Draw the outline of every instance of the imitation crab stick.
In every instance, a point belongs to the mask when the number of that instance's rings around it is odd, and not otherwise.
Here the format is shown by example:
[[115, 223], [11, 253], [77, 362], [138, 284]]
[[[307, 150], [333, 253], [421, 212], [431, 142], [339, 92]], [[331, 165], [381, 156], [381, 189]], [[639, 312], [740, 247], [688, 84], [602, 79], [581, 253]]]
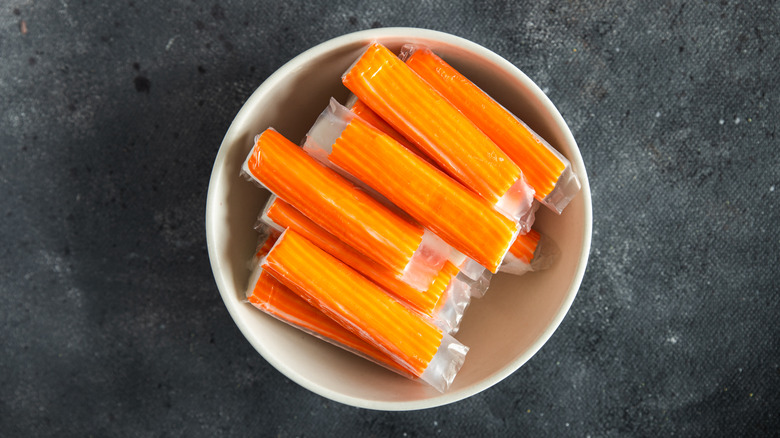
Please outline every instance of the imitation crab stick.
[[501, 211], [530, 228], [533, 217], [531, 206], [533, 199], [533, 189], [525, 182], [520, 168], [466, 117], [384, 46], [374, 42], [341, 79], [345, 86], [376, 113], [417, 146], [443, 169], [464, 185], [477, 193]]
[[277, 230], [291, 229], [306, 238], [321, 249], [348, 265], [378, 285], [426, 315], [440, 322], [447, 331], [455, 331], [470, 301], [470, 283], [457, 278], [458, 269], [449, 262], [445, 263], [429, 288], [424, 293], [414, 289], [407, 284], [397, 279], [392, 271], [359, 253], [315, 223], [289, 204], [277, 197], [272, 195], [261, 217], [263, 222]]
[[328, 129], [311, 128], [303, 149], [317, 156], [326, 156], [331, 163], [369, 185], [460, 252], [473, 259], [492, 272], [496, 272], [519, 231], [517, 223], [496, 211], [487, 201], [464, 187], [428, 163], [424, 161], [390, 137], [363, 120], [332, 99], [330, 105], [315, 123], [328, 125]]
[[243, 166], [243, 172], [277, 195], [284, 199], [305, 215], [358, 251], [393, 270], [398, 277], [420, 291], [426, 290], [450, 255], [449, 246], [429, 231], [400, 217], [330, 169], [318, 163], [297, 146], [272, 129], [267, 129], [257, 139]]
[[530, 264], [533, 258], [541, 236], [539, 232], [535, 230], [531, 230], [530, 232], [517, 238], [510, 248], [510, 253], [519, 260], [525, 263]]
[[267, 270], [278, 280], [308, 302], [352, 332], [390, 356], [408, 372], [442, 391], [447, 388], [464, 361], [467, 348], [432, 323], [430, 319], [400, 303], [378, 286], [292, 230], [287, 228], [261, 264], [262, 269]]
[[520, 235], [513, 244], [499, 271], [517, 275], [521, 275], [533, 271], [538, 271], [548, 268], [557, 255], [558, 249], [550, 239], [535, 230], [531, 230], [530, 232], [524, 235]]
[[436, 164], [421, 151], [416, 146], [397, 131], [388, 123], [361, 101], [353, 94], [345, 105], [350, 111], [359, 116], [364, 120], [379, 130], [388, 135], [414, 153], [434, 165]]
[[259, 261], [270, 249], [274, 244], [283, 230], [279, 230], [265, 226], [258, 220], [255, 227], [259, 234], [255, 254], [248, 262], [247, 267], [252, 271]]
[[386, 354], [346, 329], [330, 318], [312, 306], [277, 280], [268, 272], [257, 266], [252, 274], [246, 294], [248, 302], [265, 313], [271, 316], [330, 343], [352, 352], [408, 377], [413, 377], [406, 370], [394, 361]]
[[[396, 213], [410, 221], [415, 220], [372, 187], [334, 164], [327, 159], [327, 152], [315, 143], [311, 144], [312, 138], [324, 138], [337, 137], [343, 128], [343, 123], [339, 120], [333, 120], [333, 116], [326, 110], [320, 116], [307, 134], [305, 143], [303, 147], [308, 154], [324, 165], [334, 170]], [[350, 112], [359, 115], [377, 129], [395, 139], [400, 139], [404, 141], [403, 145], [409, 150], [422, 159], [436, 167], [436, 164], [412, 145], [402, 136], [364, 104], [358, 100], [356, 96], [352, 95], [346, 102], [351, 106]], [[460, 274], [466, 276], [472, 282], [482, 278], [485, 268], [451, 247], [449, 261], [460, 269]], [[331, 99], [331, 106], [339, 104], [335, 99]], [[364, 116], [370, 117], [368, 121]]]
[[[412, 291], [408, 285], [390, 276], [385, 267], [358, 253], [307, 218], [284, 201], [272, 194], [264, 209], [259, 216], [254, 228], [261, 234], [276, 233], [273, 243], [284, 229], [291, 228], [300, 233], [324, 250], [359, 271], [365, 276], [399, 297], [413, 296], [415, 302], [421, 298], [411, 295]], [[437, 296], [440, 289], [446, 287], [443, 299], [435, 304], [433, 318], [443, 323], [443, 327], [451, 333], [455, 332], [470, 302], [470, 298], [483, 296], [489, 287], [492, 274], [476, 262], [464, 257], [456, 265], [451, 261], [446, 262], [434, 281], [425, 293], [432, 297]], [[424, 298], [423, 304], [433, 305], [433, 299]], [[257, 258], [268, 252], [258, 253], [256, 260], [250, 263], [250, 267], [256, 265]], [[286, 207], [275, 210], [269, 215], [273, 207], [278, 205]], [[358, 256], [365, 260], [350, 264], [349, 260], [358, 260]], [[417, 304], [417, 309], [427, 314], [423, 306]], [[285, 213], [287, 206], [295, 213]], [[415, 306], [412, 302], [407, 301], [410, 305]], [[287, 218], [282, 217], [289, 214]]]
[[408, 45], [403, 47], [401, 57], [406, 58], [406, 64], [464, 114], [514, 161], [520, 167], [526, 180], [535, 190], [535, 198], [559, 214], [581, 188], [578, 178], [573, 172], [569, 161], [519, 119], [507, 110], [468, 79], [427, 48]]

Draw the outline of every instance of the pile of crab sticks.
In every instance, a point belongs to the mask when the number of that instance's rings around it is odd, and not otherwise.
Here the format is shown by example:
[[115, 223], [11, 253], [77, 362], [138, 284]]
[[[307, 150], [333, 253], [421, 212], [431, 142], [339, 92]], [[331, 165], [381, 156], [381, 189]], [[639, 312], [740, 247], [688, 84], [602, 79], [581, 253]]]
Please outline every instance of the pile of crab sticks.
[[540, 204], [559, 214], [582, 187], [568, 160], [525, 124], [433, 52], [419, 45], [405, 45], [398, 56], [379, 43], [371, 44], [341, 78], [352, 95], [344, 107], [333, 98], [306, 135], [301, 148], [270, 127], [259, 135], [241, 170], [243, 174], [272, 193], [255, 226], [260, 236], [246, 295], [247, 301], [267, 314], [409, 378], [419, 380], [443, 392], [449, 387], [465, 360], [468, 348], [454, 337], [471, 299], [484, 296], [494, 272], [519, 275], [548, 266], [554, 253], [552, 241], [532, 228], [536, 210]]

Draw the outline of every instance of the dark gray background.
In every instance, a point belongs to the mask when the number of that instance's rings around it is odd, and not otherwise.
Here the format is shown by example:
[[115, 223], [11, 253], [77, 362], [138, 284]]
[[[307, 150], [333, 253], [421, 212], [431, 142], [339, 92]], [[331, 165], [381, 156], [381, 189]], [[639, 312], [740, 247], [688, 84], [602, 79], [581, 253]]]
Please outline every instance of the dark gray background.
[[[769, 1], [667, 1], [443, 2], [351, 2], [155, 1], [91, 2], [61, 1], [4, 1], [0, 7], [0, 401], [1, 436], [55, 435], [208, 436], [253, 434], [277, 436], [473, 436], [494, 435], [605, 436], [628, 435], [777, 435], [780, 403], [778, 232], [780, 184], [777, 141], [780, 97], [780, 5]], [[547, 345], [525, 366], [497, 386], [467, 400], [441, 408], [409, 413], [384, 413], [351, 408], [314, 395], [286, 379], [257, 354], [231, 321], [214, 284], [206, 251], [204, 216], [207, 182], [220, 141], [241, 104], [268, 75], [298, 53], [337, 35], [378, 26], [414, 26], [446, 31], [482, 44], [513, 62], [544, 89], [569, 124], [581, 148], [593, 191], [594, 229], [592, 253], [582, 287], [566, 319]]]

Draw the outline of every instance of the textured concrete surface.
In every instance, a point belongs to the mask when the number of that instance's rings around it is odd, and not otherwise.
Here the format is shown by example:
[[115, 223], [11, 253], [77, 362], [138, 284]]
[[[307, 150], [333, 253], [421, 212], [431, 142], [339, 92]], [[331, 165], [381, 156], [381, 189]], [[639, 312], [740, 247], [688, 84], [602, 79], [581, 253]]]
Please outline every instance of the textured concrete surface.
[[[154, 1], [96, 2], [11, 0], [0, 4], [0, 429], [3, 436], [216, 436], [231, 435], [308, 436], [565, 436], [772, 435], [780, 429], [780, 371], [778, 266], [780, 177], [777, 139], [780, 98], [780, 5], [770, 1], [608, 1], [502, 2], [250, 2]], [[216, 291], [205, 248], [204, 211], [208, 175], [223, 134], [245, 99], [272, 71], [303, 50], [342, 33], [379, 26], [415, 26], [447, 31], [485, 45], [517, 65], [545, 90], [572, 128], [589, 170], [595, 207], [592, 256], [579, 296], [554, 338], [524, 367], [491, 390], [456, 404], [420, 412], [385, 413], [354, 409], [316, 396], [284, 378], [254, 351], [231, 321]]]

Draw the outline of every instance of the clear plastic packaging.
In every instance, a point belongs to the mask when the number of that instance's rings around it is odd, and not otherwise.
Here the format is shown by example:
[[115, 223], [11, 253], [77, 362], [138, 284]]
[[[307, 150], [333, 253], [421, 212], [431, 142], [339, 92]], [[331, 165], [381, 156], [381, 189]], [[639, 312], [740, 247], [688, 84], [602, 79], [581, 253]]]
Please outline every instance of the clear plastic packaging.
[[242, 173], [283, 199], [331, 233], [363, 254], [394, 271], [398, 277], [420, 291], [426, 290], [449, 257], [449, 247], [442, 241], [421, 227], [402, 218], [332, 170], [323, 166], [310, 157], [300, 148], [272, 129], [268, 129], [258, 137], [242, 168]]
[[529, 272], [536, 272], [549, 268], [560, 253], [556, 244], [548, 237], [533, 230], [526, 235], [520, 235], [499, 269], [500, 272], [508, 273], [514, 275], [522, 275]]
[[254, 227], [258, 234], [258, 242], [256, 246], [255, 254], [253, 256], [248, 262], [247, 266], [249, 270], [254, 270], [261, 258], [270, 251], [270, 249], [275, 243], [282, 231], [272, 228], [258, 219]]
[[536, 199], [559, 215], [580, 189], [581, 185], [568, 160], [526, 124], [426, 47], [409, 44], [402, 48], [400, 56], [413, 71], [470, 119], [521, 168], [528, 183], [534, 188]]
[[455, 334], [458, 330], [463, 317], [471, 301], [473, 281], [469, 279], [464, 279], [461, 275], [456, 275], [451, 278], [444, 295], [446, 299], [442, 300], [442, 304], [436, 309], [436, 319], [440, 321], [446, 322], [446, 326], [441, 327], [450, 334]]
[[468, 349], [435, 325], [430, 319], [398, 302], [375, 284], [289, 228], [280, 237], [260, 265], [282, 283], [339, 324], [389, 356], [408, 372], [441, 391], [447, 389], [463, 363]]
[[442, 392], [450, 386], [463, 364], [469, 349], [450, 335], [445, 335], [442, 339], [436, 353], [429, 363], [427, 367], [420, 377], [420, 379]]
[[[520, 229], [515, 221], [510, 220], [498, 212], [486, 201], [453, 180], [436, 168], [420, 158], [388, 135], [374, 127], [331, 98], [330, 104], [320, 116], [307, 135], [303, 148], [308, 153], [322, 162], [349, 174], [377, 191], [428, 229], [435, 233], [451, 246], [495, 272]], [[528, 212], [532, 213], [532, 198], [528, 198]]]
[[[521, 169], [461, 112], [453, 106], [389, 50], [380, 44], [374, 42], [342, 77], [342, 81], [347, 88], [397, 131], [409, 140], [455, 179], [481, 196], [507, 216], [515, 220], [533, 220], [533, 215], [528, 212], [533, 198], [533, 188], [523, 181]], [[530, 229], [532, 223], [526, 221], [520, 225], [522, 230]]]
[[434, 319], [437, 325], [447, 331], [456, 330], [470, 299], [470, 295], [462, 293], [464, 286], [453, 280], [459, 272], [457, 268], [449, 262], [445, 264], [440, 272], [426, 291], [420, 292], [394, 277], [393, 272], [359, 253], [306, 217], [288, 203], [272, 195], [260, 215], [261, 226], [275, 230], [291, 229], [300, 234], [321, 249], [347, 265], [413, 308]]
[[489, 288], [492, 278], [493, 274], [487, 270], [483, 270], [481, 275], [479, 275], [476, 279], [472, 279], [466, 276], [461, 272], [458, 277], [463, 281], [469, 283], [470, 289], [470, 296], [473, 298], [480, 298], [484, 296]]
[[481, 278], [486, 270], [486, 268], [478, 263], [472, 259], [465, 257], [457, 264], [455, 265], [459, 267], [461, 273], [470, 279], [475, 280]]

